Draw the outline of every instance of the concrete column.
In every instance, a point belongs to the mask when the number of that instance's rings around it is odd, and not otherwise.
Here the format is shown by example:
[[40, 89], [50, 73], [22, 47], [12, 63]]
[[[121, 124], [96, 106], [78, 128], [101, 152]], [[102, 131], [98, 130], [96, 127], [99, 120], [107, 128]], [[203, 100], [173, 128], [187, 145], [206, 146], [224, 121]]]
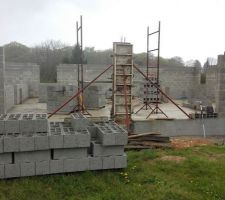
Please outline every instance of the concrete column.
[[225, 117], [225, 55], [219, 55], [218, 58], [218, 73], [217, 78], [218, 76], [217, 82], [216, 99], [216, 109], [219, 115], [219, 117]]
[[5, 63], [4, 48], [2, 47], [0, 47], [0, 114], [3, 113], [5, 114], [6, 113], [5, 104]]

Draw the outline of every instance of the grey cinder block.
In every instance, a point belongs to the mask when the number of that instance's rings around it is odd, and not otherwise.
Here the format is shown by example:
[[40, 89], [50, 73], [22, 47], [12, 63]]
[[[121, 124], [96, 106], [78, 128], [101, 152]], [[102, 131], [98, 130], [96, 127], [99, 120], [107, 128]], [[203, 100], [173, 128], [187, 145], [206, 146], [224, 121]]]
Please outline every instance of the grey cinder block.
[[89, 157], [89, 170], [101, 170], [103, 167], [103, 162], [102, 157]]
[[21, 177], [32, 176], [36, 175], [35, 174], [35, 162], [23, 162], [25, 163], [20, 163]]
[[0, 134], [0, 153], [2, 153], [4, 149], [3, 142], [3, 135]]
[[45, 175], [50, 173], [50, 161], [39, 161], [41, 162], [36, 162], [35, 165], [35, 171], [36, 175]]
[[121, 156], [115, 156], [115, 168], [126, 168], [127, 166], [127, 155], [125, 154]]
[[71, 159], [65, 159], [64, 162], [64, 172], [70, 172], [83, 171], [88, 170], [89, 166], [89, 161], [88, 156], [87, 158], [83, 158]]
[[18, 152], [19, 150], [19, 137], [20, 135], [16, 133], [9, 133], [5, 136], [4, 137], [3, 141], [4, 147], [4, 152]]
[[71, 119], [72, 126], [75, 131], [80, 130], [86, 129], [90, 123], [88, 119], [81, 113], [73, 113], [75, 114], [71, 114], [72, 121]]
[[19, 120], [20, 132], [23, 133], [34, 133], [35, 131], [34, 115], [35, 114], [22, 114]]
[[20, 164], [18, 163], [14, 164], [5, 164], [5, 178], [11, 178], [20, 177]]
[[62, 148], [64, 147], [63, 142], [63, 135], [53, 135], [52, 132], [49, 136], [49, 145], [50, 149]]
[[15, 163], [27, 162], [46, 161], [50, 160], [51, 158], [51, 154], [50, 150], [41, 150], [43, 151], [38, 151], [22, 152], [16, 152], [14, 155]]
[[88, 147], [90, 146], [91, 136], [88, 130], [86, 129], [83, 130], [78, 132], [76, 132], [77, 136], [78, 143], [78, 147]]
[[45, 113], [43, 114], [39, 113], [41, 114], [36, 114], [35, 117], [35, 132], [47, 132], [48, 130], [48, 125], [47, 114]]
[[123, 155], [124, 153], [124, 146], [104, 146], [101, 144], [94, 141], [92, 141], [91, 144], [91, 153], [94, 157], [101, 156], [106, 156]]
[[20, 151], [34, 151], [35, 147], [33, 134], [23, 134], [19, 139], [19, 145], [20, 147], [19, 146]]
[[4, 179], [5, 178], [4, 165], [2, 164], [0, 164], [0, 179]]
[[48, 133], [46, 132], [42, 133], [36, 133], [35, 138], [35, 150], [44, 150], [49, 149], [49, 140]]
[[12, 163], [12, 153], [4, 153], [0, 154], [0, 164], [8, 164]]
[[53, 158], [56, 159], [65, 159], [76, 158], [80, 158], [87, 157], [87, 148], [70, 148], [66, 149], [54, 149], [53, 152]]
[[63, 165], [63, 159], [59, 160], [51, 160], [50, 163], [50, 173], [52, 174], [59, 173], [63, 173], [64, 172]]
[[20, 131], [19, 119], [21, 115], [22, 114], [10, 114], [6, 117], [5, 124], [5, 133], [19, 133]]
[[113, 169], [115, 166], [115, 160], [114, 156], [110, 156], [106, 157], [102, 157], [103, 163], [103, 169]]
[[64, 144], [64, 148], [69, 148], [78, 147], [78, 136], [79, 135], [75, 134], [75, 132], [71, 132], [69, 133], [65, 133], [65, 135], [63, 137]]

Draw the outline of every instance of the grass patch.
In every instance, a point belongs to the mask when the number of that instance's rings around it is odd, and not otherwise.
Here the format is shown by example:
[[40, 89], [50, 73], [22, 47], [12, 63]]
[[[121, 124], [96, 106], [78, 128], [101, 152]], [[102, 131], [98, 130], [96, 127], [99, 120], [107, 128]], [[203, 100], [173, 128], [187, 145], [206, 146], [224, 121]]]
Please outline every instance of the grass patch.
[[[205, 146], [203, 147], [197, 147], [179, 150], [145, 150], [137, 152], [133, 151], [128, 152], [128, 168], [122, 170], [90, 171], [65, 175], [58, 175], [34, 177], [0, 181], [0, 200], [62, 200], [60, 199], [69, 200], [79, 199], [92, 200], [116, 200], [120, 199], [125, 200], [150, 199], [159, 200], [225, 200], [225, 148], [218, 146]], [[174, 156], [186, 158], [179, 162], [175, 162], [173, 159], [167, 160], [160, 159], [166, 156], [170, 158]]]

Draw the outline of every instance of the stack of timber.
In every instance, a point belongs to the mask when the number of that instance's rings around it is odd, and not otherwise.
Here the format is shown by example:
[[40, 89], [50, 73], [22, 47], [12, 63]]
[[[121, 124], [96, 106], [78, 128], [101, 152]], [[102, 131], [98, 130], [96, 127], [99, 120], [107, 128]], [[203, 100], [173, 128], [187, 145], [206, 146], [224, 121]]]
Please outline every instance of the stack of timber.
[[171, 148], [171, 144], [170, 139], [168, 136], [163, 136], [159, 133], [157, 132], [153, 132], [155, 133], [147, 133], [137, 134], [133, 134], [129, 136], [128, 137], [128, 144], [126, 147], [127, 150], [134, 149], [144, 149], [161, 148]]

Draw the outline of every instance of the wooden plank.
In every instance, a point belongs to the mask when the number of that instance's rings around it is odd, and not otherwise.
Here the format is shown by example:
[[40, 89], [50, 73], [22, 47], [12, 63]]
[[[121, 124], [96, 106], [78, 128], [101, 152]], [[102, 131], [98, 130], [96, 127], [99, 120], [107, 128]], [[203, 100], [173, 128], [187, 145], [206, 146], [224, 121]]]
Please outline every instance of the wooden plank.
[[128, 139], [135, 138], [144, 137], [142, 136], [156, 135], [160, 135], [160, 133], [158, 132], [150, 132], [148, 133], [134, 134], [133, 134], [129, 136], [128, 135]]

